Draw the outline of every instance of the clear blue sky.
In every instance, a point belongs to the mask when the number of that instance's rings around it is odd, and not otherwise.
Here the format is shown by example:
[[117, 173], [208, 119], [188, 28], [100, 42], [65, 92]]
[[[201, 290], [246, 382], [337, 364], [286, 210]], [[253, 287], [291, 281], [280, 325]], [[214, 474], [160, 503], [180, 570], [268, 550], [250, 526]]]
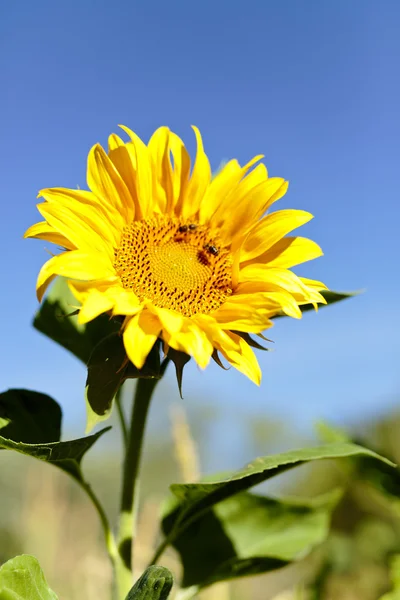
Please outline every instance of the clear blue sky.
[[384, 411], [400, 400], [399, 253], [399, 115], [400, 3], [396, 0], [325, 0], [191, 1], [134, 1], [70, 0], [66, 2], [18, 0], [0, 6], [1, 233], [1, 285], [2, 343], [0, 351], [0, 389], [19, 385], [52, 393], [64, 406], [67, 425], [84, 419], [83, 392], [85, 371], [76, 360], [31, 329], [30, 320], [37, 307], [34, 288], [37, 272], [47, 257], [44, 242], [21, 239], [25, 229], [38, 219], [36, 193], [41, 187], [85, 185], [85, 158], [92, 143], [106, 143], [107, 136], [123, 122], [147, 139], [155, 128], [163, 123], [179, 133], [193, 150], [192, 123], [200, 126], [213, 167], [232, 156], [244, 161], [263, 152], [270, 174], [290, 179], [289, 192], [276, 208], [300, 208], [311, 211], [316, 218], [302, 230], [322, 245], [326, 256], [300, 268], [299, 274], [321, 279], [335, 290], [367, 289], [363, 296], [308, 316], [301, 321], [280, 320], [271, 333], [276, 351], [258, 355], [265, 375], [259, 390], [233, 369], [226, 373], [214, 367], [202, 373], [190, 364], [185, 383], [185, 403], [206, 393], [226, 412], [289, 416], [292, 422], [307, 426], [319, 416], [343, 423]]

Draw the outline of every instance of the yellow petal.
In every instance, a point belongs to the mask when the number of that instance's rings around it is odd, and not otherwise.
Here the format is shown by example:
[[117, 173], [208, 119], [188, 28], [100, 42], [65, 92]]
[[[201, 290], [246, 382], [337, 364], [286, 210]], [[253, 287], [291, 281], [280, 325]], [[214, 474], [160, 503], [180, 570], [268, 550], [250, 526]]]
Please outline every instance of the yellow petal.
[[72, 250], [63, 253], [52, 258], [44, 264], [39, 273], [37, 284], [37, 297], [40, 302], [46, 289], [54, 276], [58, 275], [73, 279], [84, 280], [104, 279], [108, 277], [113, 277], [115, 274], [111, 266], [95, 254], [90, 254], [76, 250]]
[[93, 192], [105, 205], [109, 205], [116, 210], [117, 215], [119, 215], [118, 226], [122, 229], [125, 224], [130, 222], [130, 217], [133, 211], [132, 198], [128, 190], [126, 185], [115, 166], [100, 145], [96, 144], [90, 151], [88, 156], [87, 173], [87, 181], [90, 188]]
[[130, 137], [136, 164], [136, 185], [137, 195], [141, 213], [143, 219], [150, 217], [153, 213], [152, 181], [151, 174], [151, 165], [148, 148], [140, 138], [131, 130], [127, 126], [119, 125], [128, 135]]
[[138, 198], [136, 186], [136, 157], [132, 143], [125, 144], [121, 138], [114, 133], [109, 137], [108, 144], [108, 155], [124, 182], [131, 198], [131, 202], [127, 208], [128, 212], [127, 217], [128, 222], [131, 222], [134, 218], [138, 219], [142, 218], [141, 213], [140, 204]]
[[239, 336], [233, 333], [226, 333], [237, 345], [236, 349], [232, 349], [222, 345], [217, 348], [230, 364], [249, 378], [253, 382], [257, 385], [260, 385], [261, 381], [261, 370], [254, 353], [248, 344]]
[[82, 305], [79, 310], [78, 319], [78, 323], [85, 324], [99, 316], [101, 314], [111, 310], [113, 305], [113, 301], [104, 294], [95, 289], [94, 289], [88, 294], [86, 299]]
[[173, 203], [175, 214], [179, 216], [181, 214], [187, 186], [189, 181], [191, 163], [189, 155], [182, 140], [177, 135], [170, 131], [169, 138], [170, 151], [173, 157], [173, 173], [172, 177], [173, 197], [174, 198]]
[[118, 278], [114, 280], [110, 279], [105, 281], [87, 282], [73, 281], [68, 282], [71, 290], [77, 299], [83, 304], [92, 293], [101, 293], [106, 299], [108, 310], [112, 310], [113, 315], [131, 316], [136, 314], [141, 311], [143, 306], [135, 294], [129, 290], [123, 288]]
[[299, 277], [290, 270], [274, 268], [270, 268], [266, 265], [251, 264], [241, 269], [240, 276], [242, 282], [255, 281], [264, 284], [266, 288], [275, 291], [285, 290], [292, 294], [298, 303], [319, 302], [325, 302], [322, 297], [315, 288], [307, 286]]
[[285, 195], [288, 185], [283, 178], [269, 178], [244, 194], [238, 185], [238, 194], [236, 198], [232, 200], [232, 218], [226, 221], [221, 229], [221, 233], [228, 240], [232, 240], [233, 244], [235, 243], [235, 236], [242, 240], [251, 226], [257, 222], [272, 202]]
[[117, 225], [121, 217], [114, 207], [109, 204], [104, 204], [91, 192], [84, 190], [77, 190], [65, 188], [47, 188], [40, 191], [37, 197], [43, 197], [49, 204], [57, 206], [63, 206], [73, 212], [78, 211], [78, 213], [85, 216], [89, 223], [96, 223], [95, 228], [107, 239], [111, 241], [115, 245], [119, 244], [120, 234], [120, 229]]
[[324, 254], [318, 244], [309, 239], [301, 237], [286, 237], [273, 245], [268, 251], [257, 257], [257, 262], [266, 263], [270, 267], [285, 268], [289, 268], [317, 258]]
[[213, 351], [213, 345], [203, 330], [197, 326], [197, 324], [190, 319], [185, 319], [181, 330], [172, 335], [163, 331], [163, 338], [168, 345], [176, 350], [184, 352], [190, 356], [192, 356], [201, 369], [205, 369], [211, 358]]
[[261, 155], [255, 157], [242, 168], [236, 159], [229, 161], [213, 179], [201, 203], [199, 212], [201, 221], [206, 222], [212, 219], [213, 226], [218, 226], [226, 220], [227, 209], [232, 209], [232, 202], [231, 197], [234, 197], [236, 188], [241, 180], [253, 165], [264, 157]]
[[325, 284], [319, 281], [301, 277], [298, 278], [308, 287], [312, 289], [314, 289], [318, 291], [327, 290], [328, 288]]
[[287, 315], [294, 318], [300, 319], [303, 316], [297, 302], [292, 294], [282, 289], [278, 291], [271, 290], [271, 286], [267, 283], [255, 281], [257, 282], [245, 282], [239, 285], [235, 293], [240, 298], [244, 296], [248, 296], [248, 303], [255, 307], [266, 304], [272, 308], [273, 304], [277, 307], [270, 316], [283, 312]]
[[[241, 250], [240, 257], [242, 263], [250, 260], [263, 254], [268, 250], [288, 233], [311, 220], [314, 217], [309, 212], [298, 210], [282, 210], [269, 214], [251, 228]], [[265, 262], [265, 260], [260, 260], [260, 262]]]
[[149, 305], [148, 309], [152, 312], [157, 315], [164, 331], [165, 330], [171, 334], [175, 334], [181, 330], [185, 319], [183, 315], [173, 310], [161, 308], [154, 305]]
[[187, 218], [197, 213], [198, 209], [211, 180], [211, 169], [207, 155], [205, 155], [201, 134], [197, 127], [192, 126], [197, 140], [197, 152], [192, 174], [187, 186], [185, 196], [185, 200], [182, 205], [181, 213], [184, 218]]
[[72, 242], [75, 247], [83, 251], [92, 252], [96, 252], [108, 255], [109, 259], [113, 260], [114, 253], [112, 243], [108, 236], [108, 232], [102, 225], [102, 220], [95, 218], [91, 220], [92, 215], [84, 205], [79, 206], [74, 210], [69, 209], [61, 204], [43, 203], [36, 206], [38, 210], [50, 225]]
[[145, 310], [137, 315], [132, 317], [128, 322], [125, 328], [123, 335], [124, 345], [129, 359], [138, 369], [142, 368], [150, 351], [157, 339], [161, 331], [161, 325], [157, 316], [146, 310]]
[[36, 224], [30, 227], [24, 234], [24, 238], [32, 238], [41, 239], [45, 240], [69, 250], [76, 249], [72, 242], [60, 233], [56, 231], [45, 221]]
[[135, 294], [129, 290], [125, 290], [120, 287], [110, 288], [109, 294], [113, 299], [114, 304], [113, 307], [113, 315], [134, 315], [141, 311], [143, 307], [143, 305]]
[[172, 177], [172, 168], [170, 158], [170, 144], [169, 139], [170, 133], [168, 127], [159, 127], [151, 137], [148, 144], [149, 156], [152, 164], [153, 197], [154, 205], [154, 209], [158, 208], [160, 214], [170, 213], [173, 211], [174, 201]]
[[239, 331], [251, 333], [258, 333], [268, 328], [272, 325], [269, 318], [280, 311], [280, 306], [274, 301], [265, 296], [262, 302], [254, 303], [254, 298], [250, 295], [240, 295], [242, 296], [233, 297], [227, 301], [215, 311], [210, 314], [218, 323], [222, 329]]

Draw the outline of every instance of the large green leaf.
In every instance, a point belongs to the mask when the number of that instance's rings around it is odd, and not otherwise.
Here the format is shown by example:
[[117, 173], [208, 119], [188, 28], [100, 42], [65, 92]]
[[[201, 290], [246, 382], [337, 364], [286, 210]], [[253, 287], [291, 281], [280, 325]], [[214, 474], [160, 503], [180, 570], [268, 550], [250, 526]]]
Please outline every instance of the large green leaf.
[[20, 555], [6, 562], [0, 569], [0, 600], [57, 600], [57, 596], [49, 587], [37, 559], [29, 555]]
[[[182, 583], [183, 587], [193, 586], [204, 587], [219, 581], [249, 575], [259, 574], [285, 566], [291, 561], [302, 558], [325, 540], [329, 532], [331, 514], [341, 496], [340, 489], [321, 497], [310, 500], [279, 500], [251, 494], [247, 492], [239, 494], [216, 505], [191, 524], [176, 540], [174, 545], [180, 555], [184, 570]], [[176, 503], [163, 518], [163, 532], [168, 536], [179, 519], [180, 503]]]
[[367, 449], [355, 444], [338, 442], [322, 446], [291, 451], [285, 453], [258, 458], [239, 471], [226, 478], [217, 480], [190, 484], [172, 484], [171, 490], [181, 503], [182, 507], [173, 527], [157, 553], [158, 557], [164, 548], [178, 538], [187, 527], [212, 507], [224, 500], [248, 489], [292, 468], [307, 462], [325, 459], [333, 459], [363, 456], [369, 456], [377, 460], [382, 461], [388, 465], [395, 466], [390, 461]]
[[85, 486], [81, 470], [81, 462], [84, 455], [98, 439], [102, 435], [111, 428], [107, 427], [93, 435], [82, 438], [69, 441], [31, 444], [20, 442], [16, 442], [10, 439], [0, 436], [0, 448], [11, 450], [30, 456], [57, 466], [69, 474]]
[[33, 391], [21, 389], [12, 389], [0, 394], [0, 427], [3, 436], [16, 442], [23, 442], [31, 444], [35, 443], [54, 442], [60, 440], [62, 411], [57, 402], [48, 395]]
[[70, 291], [65, 279], [58, 277], [50, 289], [36, 315], [33, 324], [36, 329], [71, 352], [86, 364], [95, 346], [106, 336], [120, 329], [120, 322], [109, 318], [107, 315], [101, 315], [92, 321], [84, 325], [78, 323], [77, 317], [74, 313], [78, 303]]
[[[330, 290], [323, 290], [319, 293], [326, 299], [326, 304], [318, 304], [319, 308], [333, 304], [342, 300], [348, 299], [358, 295], [362, 292], [358, 291], [354, 292], [337, 292]], [[306, 312], [311, 310], [315, 310], [314, 304], [305, 304], [299, 307], [302, 312]], [[284, 312], [274, 316], [274, 319], [287, 316]]]

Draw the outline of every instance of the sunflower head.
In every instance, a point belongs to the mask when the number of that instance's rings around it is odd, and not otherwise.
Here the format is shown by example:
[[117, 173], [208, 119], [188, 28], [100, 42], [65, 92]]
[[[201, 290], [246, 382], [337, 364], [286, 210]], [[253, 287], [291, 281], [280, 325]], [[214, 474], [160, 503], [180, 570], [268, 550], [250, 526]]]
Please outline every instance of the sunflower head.
[[260, 369], [251, 347], [251, 334], [260, 334], [272, 325], [271, 317], [282, 313], [295, 318], [301, 318], [300, 305], [326, 303], [320, 291], [326, 288], [322, 283], [296, 276], [289, 268], [322, 255], [319, 245], [305, 238], [286, 235], [312, 218], [310, 213], [298, 210], [269, 211], [273, 203], [285, 194], [288, 184], [282, 178], [269, 177], [259, 155], [242, 167], [235, 159], [230, 161], [213, 177], [198, 128], [194, 128], [197, 141], [197, 151], [193, 166], [183, 141], [166, 127], [157, 129], [147, 145], [130, 129], [122, 127], [130, 139], [126, 142], [113, 133], [109, 138], [108, 153], [98, 143], [89, 151], [87, 171], [88, 191], [63, 188], [44, 189], [38, 194], [44, 201], [37, 206], [44, 220], [28, 229], [24, 236], [47, 240], [64, 249], [44, 264], [38, 276], [37, 293], [40, 301], [50, 282], [59, 275], [67, 278], [72, 292], [79, 302], [79, 322], [86, 323], [103, 313], [122, 317], [122, 333], [127, 357], [140, 370], [154, 344], [160, 337], [167, 355], [170, 348], [192, 356], [200, 367], [205, 368], [212, 357], [219, 362], [219, 353], [233, 366], [258, 384], [261, 378]]

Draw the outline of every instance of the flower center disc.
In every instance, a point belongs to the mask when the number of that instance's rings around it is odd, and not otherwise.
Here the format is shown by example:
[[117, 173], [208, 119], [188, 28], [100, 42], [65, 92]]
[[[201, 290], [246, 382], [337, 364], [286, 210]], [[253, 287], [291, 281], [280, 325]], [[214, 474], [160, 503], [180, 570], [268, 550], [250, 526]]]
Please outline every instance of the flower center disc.
[[191, 316], [198, 313], [208, 313], [218, 308], [232, 292], [231, 285], [232, 260], [229, 251], [221, 247], [217, 234], [206, 227], [193, 222], [187, 223], [177, 218], [160, 217], [147, 220], [134, 222], [124, 229], [119, 247], [116, 251], [114, 266], [124, 288], [132, 290], [141, 301], [149, 300], [159, 307], [175, 310], [186, 316]]

